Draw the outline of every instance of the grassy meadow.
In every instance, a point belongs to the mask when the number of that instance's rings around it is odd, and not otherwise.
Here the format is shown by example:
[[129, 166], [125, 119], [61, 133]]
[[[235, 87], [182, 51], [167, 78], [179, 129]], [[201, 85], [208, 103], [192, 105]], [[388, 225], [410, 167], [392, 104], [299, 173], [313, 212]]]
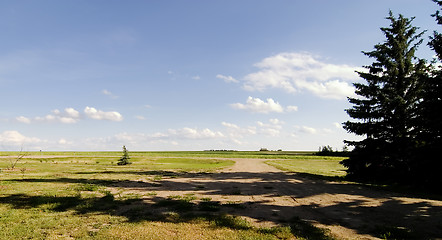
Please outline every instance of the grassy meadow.
[[274, 160], [266, 161], [266, 163], [277, 168], [285, 171], [294, 172], [307, 176], [312, 176], [320, 178], [331, 179], [338, 179], [343, 177], [347, 174], [345, 173], [346, 168], [339, 163], [341, 161], [345, 159], [345, 157], [332, 157], [322, 156], [324, 157], [316, 156], [309, 156], [304, 158], [300, 157], [295, 159], [283, 160]]
[[[212, 210], [220, 207], [209, 199], [199, 199], [194, 196], [170, 196], [146, 207], [142, 202], [144, 196], [155, 196], [155, 192], [142, 193], [127, 191], [124, 186], [137, 187], [158, 184], [165, 178], [179, 178], [183, 174], [208, 174], [219, 169], [233, 165], [233, 161], [219, 158], [260, 158], [269, 159], [269, 164], [285, 169], [329, 176], [341, 176], [342, 167], [335, 164], [341, 159], [335, 158], [330, 159], [315, 156], [310, 153], [284, 152], [205, 152], [129, 152], [132, 164], [123, 166], [116, 166], [122, 152], [35, 152], [27, 153], [27, 157], [19, 160], [14, 168], [10, 168], [20, 153], [8, 152], [0, 152], [0, 239], [295, 239], [329, 239], [322, 231], [295, 218], [285, 226], [269, 228], [253, 227], [246, 219], [220, 213], [215, 215]], [[166, 208], [161, 214], [155, 209]], [[324, 172], [323, 168], [325, 163], [330, 163]], [[195, 209], [207, 210], [197, 214]]]

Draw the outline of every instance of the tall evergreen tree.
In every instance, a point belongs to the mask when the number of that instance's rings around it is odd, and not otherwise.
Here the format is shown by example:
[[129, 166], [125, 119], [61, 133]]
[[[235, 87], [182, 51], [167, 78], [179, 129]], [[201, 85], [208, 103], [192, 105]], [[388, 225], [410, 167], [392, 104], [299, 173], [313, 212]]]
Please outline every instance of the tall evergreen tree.
[[343, 123], [344, 128], [349, 132], [366, 137], [361, 141], [346, 141], [347, 144], [355, 146], [349, 159], [341, 162], [347, 167], [349, 176], [368, 179], [393, 179], [403, 178], [411, 173], [411, 167], [412, 155], [417, 144], [415, 138], [417, 134], [416, 121], [418, 117], [418, 106], [422, 97], [422, 78], [425, 74], [426, 66], [425, 61], [415, 57], [415, 51], [422, 42], [423, 32], [418, 32], [418, 28], [411, 25], [414, 18], [409, 19], [402, 16], [395, 18], [390, 10], [388, 18], [391, 26], [380, 29], [386, 37], [386, 41], [375, 45], [373, 51], [362, 53], [375, 60], [371, 65], [365, 67], [367, 71], [358, 73], [367, 83], [355, 83], [356, 93], [359, 97], [347, 99], [353, 104], [352, 108], [346, 110], [350, 117], [357, 120]]
[[[425, 109], [425, 123], [429, 137], [427, 140], [435, 149], [442, 147], [442, 117], [440, 113], [442, 109], [442, 66], [439, 66], [435, 68], [432, 75], [428, 80], [425, 86], [425, 93], [424, 100], [423, 109]], [[434, 50], [439, 61], [439, 63], [442, 62], [442, 34], [435, 31], [432, 36], [429, 45]], [[436, 18], [438, 25], [442, 25], [442, 17], [439, 10], [431, 16]], [[438, 4], [442, 11], [442, 1], [434, 0], [433, 1]]]
[[[418, 122], [420, 131], [419, 138], [421, 146], [415, 158], [421, 160], [416, 162], [416, 170], [419, 177], [429, 183], [438, 184], [442, 183], [442, 178], [439, 176], [442, 169], [442, 159], [439, 157], [442, 146], [442, 117], [441, 113], [442, 107], [442, 67], [437, 65], [433, 68], [430, 75], [425, 80], [424, 93], [420, 107], [420, 118]], [[429, 45], [435, 52], [439, 62], [442, 62], [442, 34], [435, 31], [430, 39]], [[442, 25], [442, 17], [439, 9], [432, 16], [436, 18], [437, 25]], [[432, 0], [441, 8], [442, 8], [442, 1], [436, 0]]]

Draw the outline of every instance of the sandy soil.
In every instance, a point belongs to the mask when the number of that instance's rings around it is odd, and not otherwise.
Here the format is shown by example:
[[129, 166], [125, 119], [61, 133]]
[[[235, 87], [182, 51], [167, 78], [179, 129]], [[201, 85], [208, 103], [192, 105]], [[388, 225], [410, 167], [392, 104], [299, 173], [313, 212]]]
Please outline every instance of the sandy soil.
[[234, 202], [243, 204], [246, 208], [227, 208], [222, 210], [234, 215], [245, 217], [258, 226], [270, 226], [286, 222], [296, 216], [311, 223], [316, 226], [329, 229], [331, 233], [340, 239], [376, 239], [372, 234], [375, 227], [396, 227], [406, 229], [410, 229], [422, 239], [442, 239], [442, 201], [424, 199], [412, 197], [401, 194], [368, 188], [352, 184], [310, 179], [301, 177], [293, 173], [286, 173], [266, 164], [260, 159], [230, 159], [236, 162], [233, 166], [214, 173], [204, 174], [183, 174], [176, 178], [164, 177], [155, 184], [147, 184], [146, 180], [140, 179], [139, 183], [123, 187], [128, 188], [132, 191], [149, 192], [156, 192], [156, 196], [146, 196], [144, 201], [148, 202], [166, 198], [172, 195], [195, 194], [198, 198], [209, 197], [213, 200], [223, 203], [230, 203]]

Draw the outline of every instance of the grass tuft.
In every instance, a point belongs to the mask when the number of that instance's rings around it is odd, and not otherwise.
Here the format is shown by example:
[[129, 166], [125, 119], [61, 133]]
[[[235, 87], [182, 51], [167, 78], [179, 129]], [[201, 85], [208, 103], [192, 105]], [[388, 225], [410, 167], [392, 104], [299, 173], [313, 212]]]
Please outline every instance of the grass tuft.
[[379, 238], [387, 240], [406, 239], [421, 239], [422, 236], [417, 236], [412, 230], [405, 228], [401, 227], [383, 226], [376, 226], [374, 231]]
[[208, 200], [210, 201], [201, 201], [198, 206], [200, 210], [205, 211], [219, 211], [221, 206], [221, 204], [217, 201], [212, 201]]
[[291, 230], [291, 227], [287, 226], [278, 227], [280, 226], [276, 227], [266, 228], [262, 228], [258, 229], [258, 232], [266, 234], [275, 236], [279, 239], [292, 239], [293, 237]]
[[292, 219], [291, 218], [290, 224], [292, 232], [294, 235], [302, 239], [306, 239], [325, 240], [335, 240], [335, 238], [331, 236], [329, 230], [320, 228], [318, 228], [309, 223], [302, 220], [297, 217], [296, 217]]
[[225, 227], [237, 230], [247, 230], [252, 228], [252, 225], [246, 220], [240, 217], [228, 215], [220, 215], [213, 220], [213, 224], [217, 227]]
[[99, 190], [99, 186], [98, 186], [94, 184], [86, 183], [82, 183], [84, 184], [79, 184], [76, 189], [78, 191], [95, 191]]

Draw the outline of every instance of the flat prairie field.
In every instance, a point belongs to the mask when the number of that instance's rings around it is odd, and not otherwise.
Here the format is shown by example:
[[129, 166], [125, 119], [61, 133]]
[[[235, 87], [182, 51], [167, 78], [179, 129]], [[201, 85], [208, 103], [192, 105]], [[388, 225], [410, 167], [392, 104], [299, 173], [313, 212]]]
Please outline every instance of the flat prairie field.
[[0, 152], [0, 239], [359, 239], [370, 239], [383, 238], [390, 239], [417, 238], [431, 239], [442, 235], [442, 202], [368, 188], [359, 184], [342, 181], [346, 170], [338, 163], [344, 158], [315, 156], [313, 152], [272, 152], [202, 151], [198, 152], [129, 152], [131, 165], [116, 165], [123, 152], [32, 152], [24, 154], [20, 152]]

